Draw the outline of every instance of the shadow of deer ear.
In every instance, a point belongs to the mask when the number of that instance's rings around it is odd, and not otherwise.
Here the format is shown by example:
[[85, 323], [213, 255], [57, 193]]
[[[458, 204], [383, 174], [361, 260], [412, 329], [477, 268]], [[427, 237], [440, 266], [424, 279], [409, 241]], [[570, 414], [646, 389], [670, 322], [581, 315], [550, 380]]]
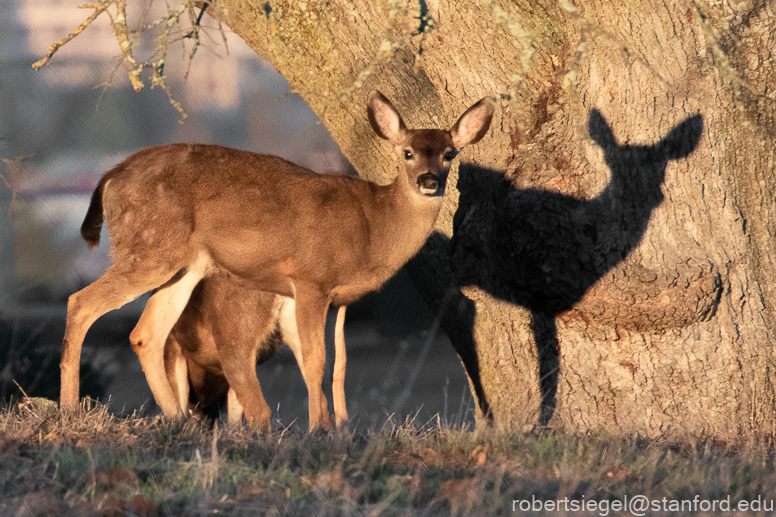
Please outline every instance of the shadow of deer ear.
[[689, 155], [697, 146], [701, 137], [703, 129], [703, 117], [699, 114], [688, 118], [671, 130], [667, 136], [658, 144], [659, 149], [667, 160], [673, 160], [683, 158]]
[[588, 126], [589, 135], [594, 142], [607, 154], [617, 148], [617, 143], [610, 126], [609, 125], [601, 113], [597, 109], [593, 109], [590, 114]]

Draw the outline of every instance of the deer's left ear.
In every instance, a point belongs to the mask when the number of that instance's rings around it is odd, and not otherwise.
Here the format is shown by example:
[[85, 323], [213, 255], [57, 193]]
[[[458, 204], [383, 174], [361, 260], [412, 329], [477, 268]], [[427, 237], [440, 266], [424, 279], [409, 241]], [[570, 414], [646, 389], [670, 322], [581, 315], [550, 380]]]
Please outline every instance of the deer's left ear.
[[469, 108], [457, 121], [450, 131], [453, 141], [454, 146], [459, 149], [467, 145], [476, 143], [482, 139], [488, 131], [492, 118], [494, 110], [494, 104], [491, 97], [485, 97]]
[[610, 152], [618, 147], [617, 142], [612, 131], [611, 127], [603, 116], [600, 111], [592, 108], [589, 118], [588, 127], [589, 134], [592, 140], [605, 152]]

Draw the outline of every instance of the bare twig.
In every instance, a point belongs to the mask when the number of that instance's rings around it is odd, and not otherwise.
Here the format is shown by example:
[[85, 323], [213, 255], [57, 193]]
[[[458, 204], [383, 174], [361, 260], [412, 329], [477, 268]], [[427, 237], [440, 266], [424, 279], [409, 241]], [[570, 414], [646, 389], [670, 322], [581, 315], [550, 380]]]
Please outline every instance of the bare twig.
[[[91, 8], [95, 11], [76, 29], [64, 38], [51, 45], [48, 54], [33, 65], [36, 70], [50, 63], [51, 59], [59, 49], [81, 33], [103, 13], [107, 13], [121, 54], [120, 62], [126, 68], [129, 79], [135, 91], [140, 91], [145, 87], [141, 75], [144, 70], [150, 70], [151, 87], [160, 87], [167, 95], [171, 103], [181, 115], [181, 121], [187, 116], [180, 103], [175, 100], [170, 89], [165, 81], [165, 62], [170, 45], [177, 43], [184, 45], [185, 39], [193, 39], [194, 47], [189, 54], [189, 65], [201, 43], [200, 38], [201, 20], [210, 2], [203, 3], [198, 16], [194, 16], [193, 0], [180, 0], [179, 4], [173, 7], [168, 7], [166, 14], [148, 23], [144, 23], [150, 11], [150, 2], [142, 14], [138, 26], [132, 28], [128, 23], [126, 11], [126, 0], [102, 0], [97, 3], [81, 5], [80, 8]], [[155, 37], [156, 44], [152, 55], [146, 59], [139, 59], [135, 56], [134, 49], [140, 35], [161, 28], [161, 34]], [[191, 27], [185, 30], [181, 26], [181, 17], [187, 10], [191, 14], [189, 22]], [[111, 77], [100, 86], [106, 88], [112, 84]], [[115, 7], [115, 15], [111, 14], [110, 7]]]
[[113, 3], [111, 0], [103, 0], [102, 2], [94, 4], [87, 4], [79, 5], [78, 8], [93, 8], [94, 12], [72, 32], [69, 35], [54, 43], [50, 46], [48, 54], [43, 58], [32, 65], [33, 69], [39, 69], [48, 64], [55, 53], [64, 45], [80, 34], [84, 30]]
[[13, 159], [5, 159], [7, 158], [0, 159], [6, 166], [6, 176], [0, 174], [0, 178], [7, 189], [11, 191], [11, 200], [8, 209], [8, 214], [10, 215], [17, 199], [17, 192], [14, 184], [16, 180], [21, 174], [22, 167], [21, 162], [25, 159], [22, 155]]

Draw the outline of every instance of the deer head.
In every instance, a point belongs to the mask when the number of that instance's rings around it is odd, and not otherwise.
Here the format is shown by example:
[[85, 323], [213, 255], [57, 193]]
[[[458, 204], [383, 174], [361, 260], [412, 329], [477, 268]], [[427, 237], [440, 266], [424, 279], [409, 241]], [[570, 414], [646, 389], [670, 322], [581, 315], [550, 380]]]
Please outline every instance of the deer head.
[[405, 163], [405, 172], [408, 184], [419, 194], [425, 196], [443, 196], [447, 178], [452, 161], [464, 146], [476, 143], [482, 139], [487, 132], [493, 115], [493, 100], [489, 97], [485, 97], [469, 108], [448, 131], [437, 129], [408, 130], [399, 114], [387, 98], [374, 89], [368, 96], [368, 119], [373, 130], [377, 135], [393, 144], [395, 151]]

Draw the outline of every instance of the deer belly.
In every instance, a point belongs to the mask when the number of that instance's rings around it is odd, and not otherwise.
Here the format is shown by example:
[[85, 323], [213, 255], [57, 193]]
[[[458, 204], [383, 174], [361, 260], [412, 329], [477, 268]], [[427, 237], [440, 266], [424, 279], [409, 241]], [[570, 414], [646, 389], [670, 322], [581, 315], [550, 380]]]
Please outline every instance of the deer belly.
[[288, 296], [293, 296], [293, 288], [292, 279], [295, 272], [295, 265], [290, 253], [286, 253], [281, 249], [261, 246], [255, 240], [248, 238], [242, 239], [239, 234], [227, 238], [221, 239], [214, 245], [208, 246], [208, 250], [217, 268], [226, 272], [239, 284], [243, 286]]
[[253, 269], [241, 270], [238, 268], [229, 268], [227, 270], [232, 280], [242, 287], [273, 293], [288, 297], [292, 297], [294, 293], [293, 281], [292, 278], [285, 274], [282, 268], [278, 268], [278, 265], [270, 263], [259, 269], [258, 271]]
[[379, 289], [383, 282], [378, 282], [373, 279], [370, 279], [360, 282], [349, 283], [344, 285], [339, 285], [332, 290], [332, 304], [337, 306], [348, 305], [358, 300], [364, 296]]

